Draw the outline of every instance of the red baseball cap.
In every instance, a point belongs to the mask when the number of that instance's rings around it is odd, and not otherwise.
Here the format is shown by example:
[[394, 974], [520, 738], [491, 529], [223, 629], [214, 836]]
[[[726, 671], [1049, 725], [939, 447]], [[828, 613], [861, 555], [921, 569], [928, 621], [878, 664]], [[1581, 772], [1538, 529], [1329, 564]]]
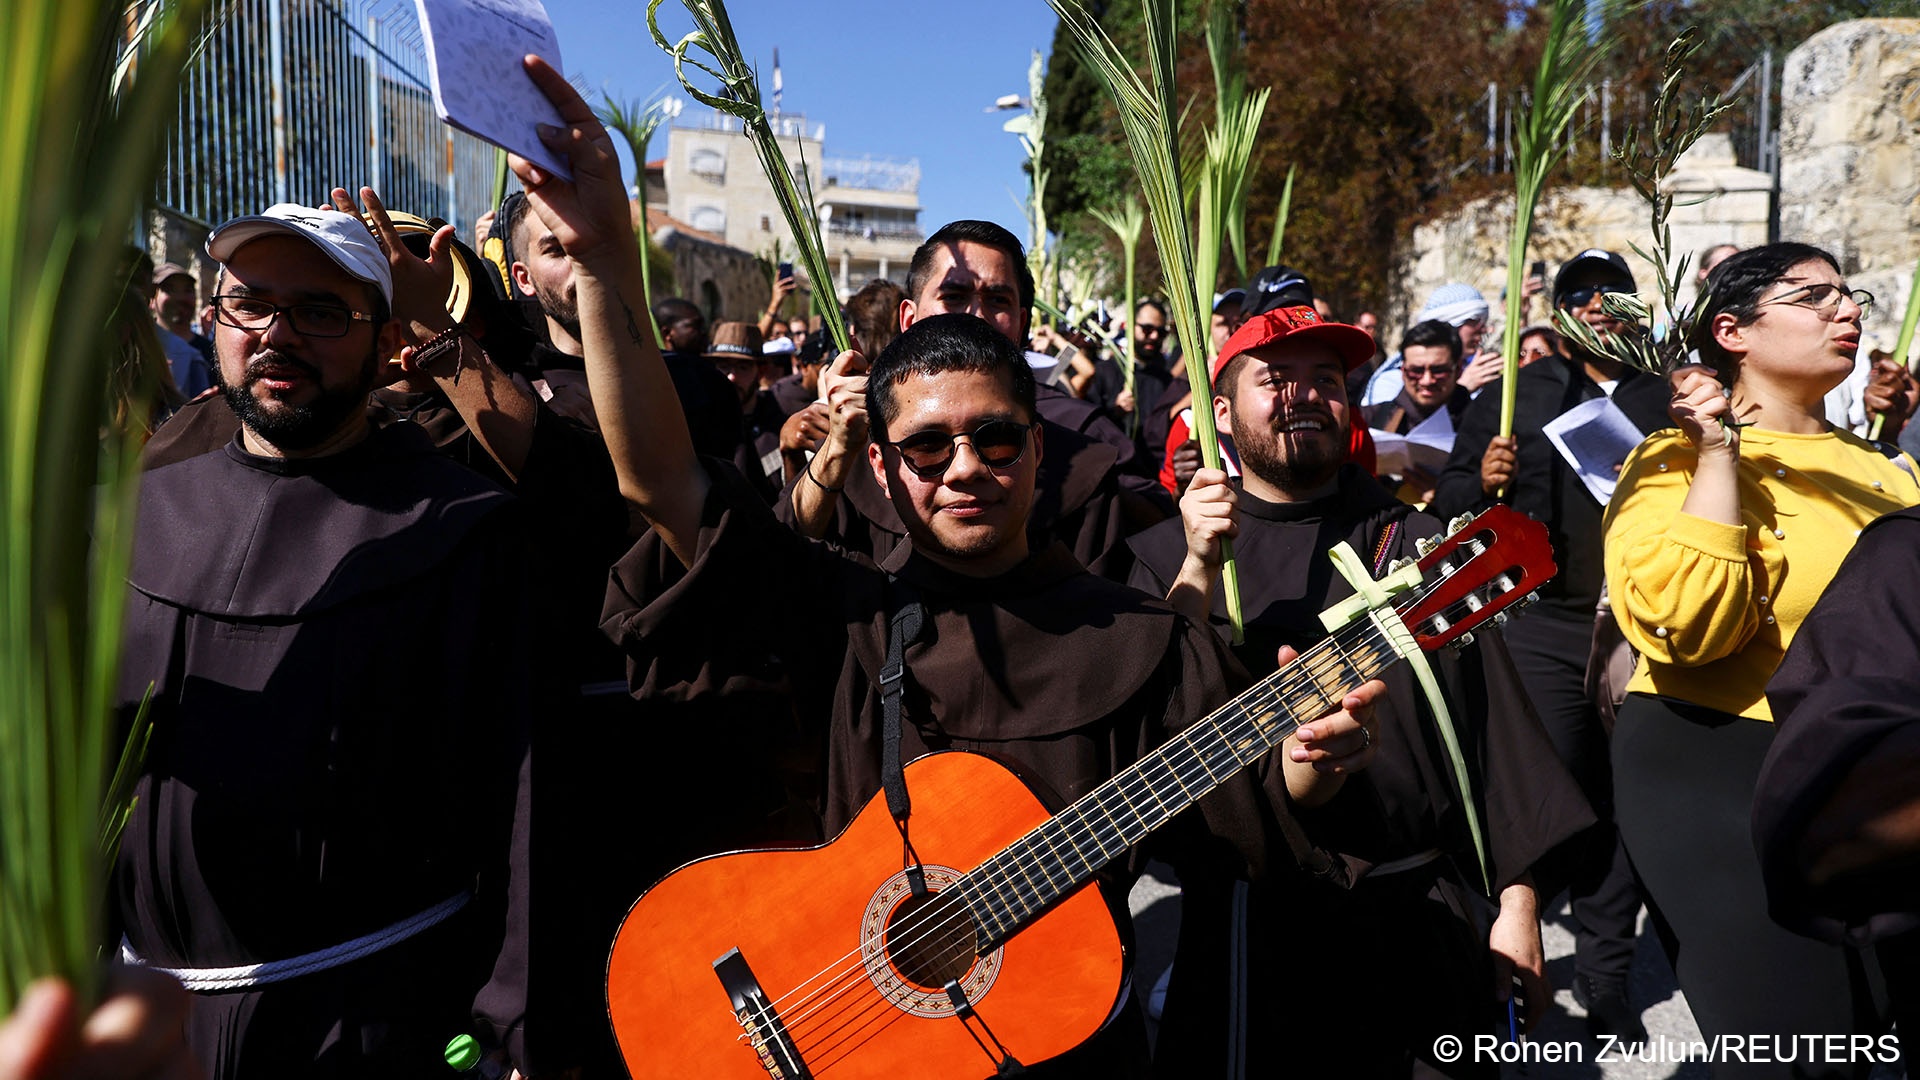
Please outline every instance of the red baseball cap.
[[1210, 381], [1217, 383], [1221, 372], [1232, 359], [1241, 354], [1291, 338], [1302, 336], [1324, 342], [1341, 356], [1349, 372], [1371, 360], [1375, 351], [1374, 338], [1364, 330], [1352, 325], [1324, 322], [1311, 305], [1298, 305], [1276, 309], [1249, 319], [1227, 340], [1211, 367]]

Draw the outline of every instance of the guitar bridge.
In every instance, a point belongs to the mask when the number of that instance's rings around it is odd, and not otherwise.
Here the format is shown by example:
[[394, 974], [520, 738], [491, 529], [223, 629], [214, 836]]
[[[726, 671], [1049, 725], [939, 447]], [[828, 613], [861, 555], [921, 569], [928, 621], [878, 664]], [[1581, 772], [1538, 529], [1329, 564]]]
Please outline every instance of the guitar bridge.
[[728, 994], [736, 1017], [769, 1076], [777, 1080], [812, 1080], [811, 1075], [778, 1014], [739, 949], [735, 947], [713, 962], [713, 966], [717, 977]]

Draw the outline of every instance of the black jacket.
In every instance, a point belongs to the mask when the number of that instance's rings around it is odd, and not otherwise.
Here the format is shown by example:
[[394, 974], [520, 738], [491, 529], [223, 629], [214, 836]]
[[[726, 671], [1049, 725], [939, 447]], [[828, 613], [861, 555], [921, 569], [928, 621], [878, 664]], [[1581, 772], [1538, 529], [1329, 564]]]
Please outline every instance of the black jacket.
[[[1592, 619], [1604, 577], [1602, 551], [1604, 506], [1596, 501], [1567, 462], [1542, 433], [1543, 426], [1580, 403], [1604, 394], [1578, 361], [1550, 356], [1519, 371], [1513, 431], [1518, 441], [1516, 474], [1502, 500], [1484, 494], [1480, 480], [1481, 461], [1498, 428], [1501, 401], [1500, 382], [1489, 383], [1459, 418], [1454, 452], [1439, 480], [1429, 511], [1444, 519], [1504, 502], [1547, 525], [1560, 572], [1541, 589], [1541, 612], [1567, 618]], [[1612, 400], [1645, 434], [1670, 426], [1666, 411], [1670, 395], [1665, 379], [1631, 369], [1623, 371]]]

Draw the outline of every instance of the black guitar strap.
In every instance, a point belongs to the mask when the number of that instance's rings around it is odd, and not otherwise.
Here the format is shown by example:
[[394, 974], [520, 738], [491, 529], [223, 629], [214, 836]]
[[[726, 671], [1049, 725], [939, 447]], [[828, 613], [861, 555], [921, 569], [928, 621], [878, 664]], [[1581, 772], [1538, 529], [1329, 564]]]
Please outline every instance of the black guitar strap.
[[883, 719], [881, 775], [889, 810], [906, 844], [908, 870], [914, 895], [926, 896], [926, 888], [906, 830], [911, 812], [911, 804], [904, 777], [901, 743], [902, 731], [902, 704], [906, 666], [904, 654], [907, 647], [919, 641], [924, 628], [925, 610], [912, 586], [894, 575], [889, 575], [888, 655], [881, 673]]

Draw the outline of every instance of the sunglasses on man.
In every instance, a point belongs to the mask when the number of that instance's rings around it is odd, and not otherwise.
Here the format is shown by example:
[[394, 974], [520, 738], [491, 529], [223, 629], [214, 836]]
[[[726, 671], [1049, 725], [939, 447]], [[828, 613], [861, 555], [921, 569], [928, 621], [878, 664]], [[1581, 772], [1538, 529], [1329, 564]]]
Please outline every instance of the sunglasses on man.
[[942, 478], [956, 457], [958, 441], [964, 439], [981, 462], [991, 469], [1004, 470], [1016, 465], [1024, 456], [1029, 442], [1028, 434], [1035, 425], [1005, 420], [989, 420], [968, 433], [952, 434], [935, 431], [922, 431], [895, 442], [880, 442], [881, 446], [890, 446], [900, 454], [903, 464], [920, 479], [933, 480]]

